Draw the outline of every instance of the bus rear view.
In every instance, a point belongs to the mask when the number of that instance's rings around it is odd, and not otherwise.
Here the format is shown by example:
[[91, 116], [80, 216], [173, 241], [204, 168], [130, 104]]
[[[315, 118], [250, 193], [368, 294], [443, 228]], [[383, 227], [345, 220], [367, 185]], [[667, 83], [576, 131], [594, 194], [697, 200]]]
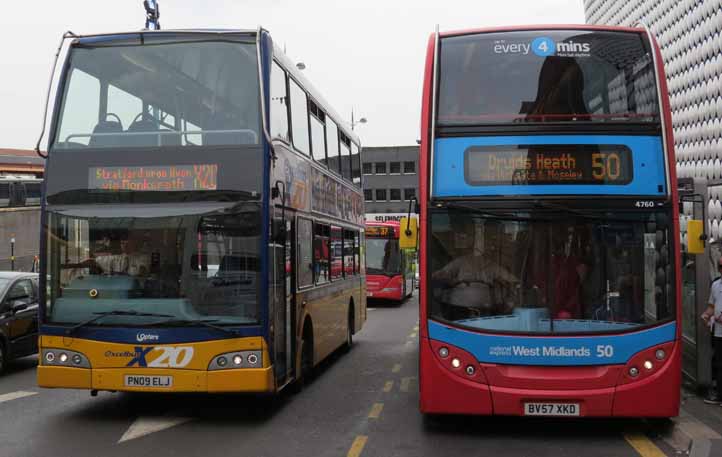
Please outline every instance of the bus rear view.
[[423, 98], [421, 165], [420, 407], [423, 413], [492, 414], [503, 415], [668, 417], [678, 415], [680, 378], [679, 236], [676, 192], [670, 118], [662, 65], [657, 45], [645, 29], [571, 26], [503, 29], [436, 34], [429, 40]]

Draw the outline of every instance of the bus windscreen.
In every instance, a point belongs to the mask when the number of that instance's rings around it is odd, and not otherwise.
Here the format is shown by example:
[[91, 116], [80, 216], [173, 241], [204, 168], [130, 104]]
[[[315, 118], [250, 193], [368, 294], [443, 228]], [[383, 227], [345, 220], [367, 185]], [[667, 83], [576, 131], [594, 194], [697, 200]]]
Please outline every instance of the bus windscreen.
[[236, 145], [255, 145], [260, 143], [260, 96], [255, 38], [238, 37], [229, 41], [213, 41], [204, 36], [168, 38], [158, 35], [135, 39], [76, 44], [71, 50], [53, 147], [57, 149], [170, 147]]
[[653, 61], [649, 45], [638, 33], [595, 31], [558, 31], [547, 30], [476, 34], [441, 38], [440, 53], [438, 120], [440, 126], [454, 126], [530, 122], [658, 122], [659, 113]]

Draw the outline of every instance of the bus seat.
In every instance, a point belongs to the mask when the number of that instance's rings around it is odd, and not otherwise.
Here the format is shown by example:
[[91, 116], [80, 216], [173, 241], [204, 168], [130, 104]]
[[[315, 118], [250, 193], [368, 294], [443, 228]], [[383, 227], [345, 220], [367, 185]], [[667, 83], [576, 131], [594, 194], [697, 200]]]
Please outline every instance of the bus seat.
[[131, 135], [125, 135], [123, 141], [123, 145], [134, 146], [158, 146], [158, 133], [159, 129], [156, 123], [153, 119], [142, 117], [142, 118], [132, 123], [125, 132], [133, 134]]
[[113, 120], [103, 120], [98, 123], [93, 130], [88, 146], [93, 147], [100, 147], [115, 146], [119, 144], [120, 135], [123, 131], [121, 124], [117, 121]]

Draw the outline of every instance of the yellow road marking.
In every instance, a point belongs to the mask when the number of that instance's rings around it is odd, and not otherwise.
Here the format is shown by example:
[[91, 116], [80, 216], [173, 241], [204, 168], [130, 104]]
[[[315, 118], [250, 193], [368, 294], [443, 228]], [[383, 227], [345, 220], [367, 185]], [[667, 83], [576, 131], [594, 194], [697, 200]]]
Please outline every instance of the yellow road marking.
[[416, 334], [418, 333], [414, 332], [410, 334], [409, 337], [410, 338], [414, 338], [418, 335]]
[[372, 407], [370, 412], [369, 413], [368, 418], [373, 419], [378, 419], [383, 409], [383, 403], [375, 403]]
[[383, 388], [383, 392], [387, 393], [391, 391], [393, 388], [394, 381], [393, 380], [389, 380], [388, 382], [387, 380]]
[[400, 391], [403, 392], [408, 392], [409, 390], [410, 381], [414, 378], [412, 377], [405, 377], [401, 379], [400, 387]]
[[666, 455], [652, 442], [644, 435], [640, 433], [626, 433], [624, 436], [625, 440], [636, 450], [641, 457], [666, 457]]
[[412, 329], [417, 332], [418, 332], [419, 328], [419, 326], [417, 325]]
[[358, 435], [355, 439], [350, 448], [347, 454], [347, 457], [360, 457], [364, 447], [367, 441], [368, 437], [364, 435]]
[[397, 363], [393, 366], [392, 371], [392, 373], [397, 373], [399, 372], [401, 368], [401, 364]]
[[405, 345], [410, 346], [414, 344], [414, 341], [412, 340], [407, 340], [405, 343]]

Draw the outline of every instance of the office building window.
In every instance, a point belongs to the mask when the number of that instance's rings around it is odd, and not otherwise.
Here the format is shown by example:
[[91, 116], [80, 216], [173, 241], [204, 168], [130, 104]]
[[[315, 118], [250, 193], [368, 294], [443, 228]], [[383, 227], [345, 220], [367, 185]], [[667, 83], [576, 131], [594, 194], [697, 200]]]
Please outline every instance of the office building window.
[[400, 201], [401, 197], [401, 190], [399, 189], [390, 189], [389, 192], [390, 197], [390, 201]]
[[410, 200], [416, 196], [416, 192], [415, 188], [407, 188], [405, 189], [404, 190], [404, 200], [406, 200], [406, 201]]
[[368, 202], [373, 201], [373, 190], [371, 189], [364, 189], [364, 200]]
[[401, 165], [400, 162], [390, 162], [389, 166], [389, 170], [390, 174], [400, 174]]
[[363, 174], [368, 175], [372, 174], [373, 173], [372, 168], [372, 163], [370, 162], [364, 162], [362, 166], [363, 170]]
[[413, 161], [405, 161], [404, 164], [404, 174], [415, 174], [415, 162]]
[[376, 162], [375, 165], [375, 174], [386, 174], [386, 162]]
[[376, 189], [376, 193], [375, 191], [376, 197], [376, 201], [386, 201], [387, 199], [386, 189]]

